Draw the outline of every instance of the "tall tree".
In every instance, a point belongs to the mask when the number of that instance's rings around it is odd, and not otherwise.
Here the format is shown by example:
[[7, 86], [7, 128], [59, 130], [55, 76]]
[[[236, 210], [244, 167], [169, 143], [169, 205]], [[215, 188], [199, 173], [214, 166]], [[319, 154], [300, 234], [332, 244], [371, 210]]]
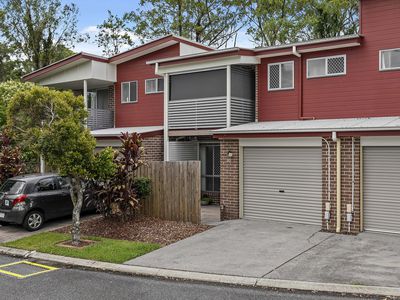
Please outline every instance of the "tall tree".
[[247, 33], [252, 39], [257, 46], [273, 46], [291, 42], [314, 39], [333, 37], [348, 34], [356, 33], [358, 28], [358, 0], [248, 0], [243, 2], [242, 7], [246, 11], [247, 21]]
[[0, 82], [2, 82], [10, 80], [15, 80], [19, 78], [22, 74], [23, 73], [22, 69], [22, 65], [21, 61], [20, 61], [14, 57], [13, 56], [13, 50], [5, 45], [5, 44], [0, 42]]
[[125, 13], [122, 17], [115, 15], [108, 9], [108, 18], [101, 24], [97, 26], [99, 30], [95, 38], [97, 45], [101, 48], [104, 55], [109, 56], [115, 55], [121, 52], [121, 48], [125, 46], [133, 46], [134, 44], [133, 36], [134, 34], [129, 26], [130, 22], [130, 14]]
[[353, 34], [358, 32], [359, 25], [358, 10], [359, 0], [315, 0], [307, 2], [307, 24], [308, 24], [306, 32], [309, 33], [309, 37], [314, 39], [334, 37], [344, 35]]
[[60, 0], [0, 0], [0, 33], [4, 42], [15, 50], [14, 55], [18, 56], [26, 62], [25, 71], [35, 70], [50, 64], [55, 61], [72, 53], [65, 48], [72, 47], [74, 43], [83, 37], [77, 32], [77, 19], [78, 9], [75, 4], [70, 4], [62, 5]]
[[243, 15], [243, 11], [240, 5], [237, 4], [242, 1], [232, 0], [141, 0], [138, 11], [131, 13], [131, 17], [135, 26], [135, 32], [139, 38], [143, 41], [151, 39], [172, 33], [191, 39], [203, 44], [219, 48], [225, 46], [236, 37], [237, 33], [243, 26], [242, 19]]
[[300, 0], [248, 0], [243, 2], [243, 8], [246, 12], [247, 20], [247, 33], [251, 38], [254, 43], [258, 46], [272, 46], [300, 40], [302, 37], [302, 29], [306, 26], [305, 21], [305, 3], [308, 1]]

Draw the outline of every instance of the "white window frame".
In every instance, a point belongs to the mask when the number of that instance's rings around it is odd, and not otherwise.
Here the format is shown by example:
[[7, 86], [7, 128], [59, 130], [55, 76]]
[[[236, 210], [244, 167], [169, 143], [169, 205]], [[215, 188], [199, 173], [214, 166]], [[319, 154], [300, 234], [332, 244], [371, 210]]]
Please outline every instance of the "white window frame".
[[[273, 63], [268, 64], [268, 91], [274, 91], [289, 90], [293, 90], [294, 88], [294, 81], [295, 75], [294, 77], [295, 70], [294, 61], [287, 61], [283, 62], [279, 62]], [[292, 66], [292, 86], [290, 87], [286, 87], [282, 88], [282, 65], [284, 64], [288, 64], [289, 62]], [[279, 83], [280, 87], [278, 88], [271, 88], [270, 83], [270, 67], [275, 65], [279, 65]]]
[[385, 71], [400, 70], [400, 67], [388, 68], [383, 68], [383, 53], [388, 52], [399, 50], [400, 50], [400, 48], [396, 48], [392, 49], [388, 49], [380, 50], [379, 53], [379, 70], [381, 71]]
[[[338, 55], [322, 57], [314, 58], [307, 59], [307, 69], [306, 71], [307, 79], [317, 78], [332, 77], [338, 76], [342, 76], [347, 74], [347, 55], [345, 54], [341, 55]], [[328, 68], [328, 59], [335, 58], [340, 58], [338, 57], [343, 57], [344, 59], [344, 72], [342, 73], [327, 74]], [[325, 74], [323, 75], [310, 76], [309, 73], [309, 62], [312, 61], [319, 60], [323, 60], [321, 59], [325, 59]]]
[[[164, 91], [165, 90], [159, 91], [158, 90], [158, 84], [159, 80], [163, 80], [163, 78], [153, 78], [149, 79], [146, 79], [145, 82], [145, 94], [154, 94], [163, 93]], [[147, 82], [150, 81], [151, 81], [154, 80], [156, 81], [156, 86], [155, 84], [156, 90], [155, 92], [148, 92], [147, 89]]]
[[[137, 103], [139, 99], [138, 98], [138, 91], [139, 87], [138, 86], [138, 81], [136, 80], [132, 80], [134, 81], [129, 81], [121, 82], [121, 92], [120, 99], [122, 104], [126, 104]], [[129, 92], [128, 99], [130, 99], [131, 93], [131, 83], [135, 83], [134, 82], [136, 83], [136, 101], [124, 101], [123, 98], [123, 84], [129, 83]]]

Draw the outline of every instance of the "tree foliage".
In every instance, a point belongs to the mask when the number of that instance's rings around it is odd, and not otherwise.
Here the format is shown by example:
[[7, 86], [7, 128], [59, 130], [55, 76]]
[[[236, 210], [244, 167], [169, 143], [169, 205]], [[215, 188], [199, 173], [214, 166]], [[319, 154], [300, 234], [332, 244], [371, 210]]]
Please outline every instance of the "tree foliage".
[[358, 0], [248, 0], [242, 2], [247, 18], [247, 33], [252, 39], [257, 46], [271, 46], [304, 40], [334, 37], [342, 35], [356, 33], [358, 29]]
[[17, 56], [22, 61], [24, 61], [25, 72], [27, 72], [41, 68], [69, 55], [73, 53], [66, 48], [73, 46], [75, 42], [82, 38], [77, 31], [77, 20], [78, 8], [73, 4], [68, 4], [62, 5], [61, 0], [0, 0], [0, 31], [1, 39], [14, 51], [13, 54]]
[[242, 19], [244, 15], [242, 10], [235, 0], [172, 0], [140, 0], [139, 9], [131, 14], [136, 34], [142, 41], [148, 40], [163, 36], [171, 33], [188, 38], [200, 43], [218, 48], [227, 45], [228, 42], [235, 38], [238, 32], [244, 25]]
[[15, 176], [22, 174], [24, 170], [24, 165], [22, 161], [22, 156], [20, 148], [12, 143], [12, 138], [11, 140], [10, 133], [6, 130], [2, 130], [0, 137], [0, 184], [2, 184], [8, 179]]
[[132, 30], [129, 26], [130, 22], [130, 15], [125, 13], [122, 17], [115, 15], [108, 9], [108, 18], [101, 24], [96, 27], [100, 30], [99, 31], [96, 36], [96, 41], [97, 45], [101, 48], [104, 55], [107, 56], [112, 56], [117, 54], [121, 52], [122, 47], [127, 46], [134, 46], [133, 34]]
[[36, 171], [41, 152], [39, 148], [40, 144], [40, 137], [45, 129], [52, 126], [57, 121], [67, 119], [83, 124], [87, 114], [84, 108], [82, 97], [75, 97], [71, 91], [57, 91], [45, 87], [26, 84], [17, 84], [28, 88], [27, 89], [16, 92], [8, 103], [7, 112], [7, 126], [11, 131], [15, 139], [22, 150], [28, 171]]
[[19, 92], [27, 91], [33, 88], [35, 84], [29, 83], [24, 83], [17, 81], [8, 81], [4, 82], [0, 82], [0, 127], [1, 128], [6, 124], [7, 118], [6, 113], [8, 104], [9, 104], [14, 96]]
[[19, 79], [22, 75], [23, 71], [23, 67], [21, 62], [13, 57], [14, 50], [8, 46], [4, 43], [0, 42], [0, 82], [2, 82], [10, 80], [15, 80]]
[[45, 157], [47, 163], [54, 168], [59, 170], [60, 174], [66, 176], [70, 181], [70, 192], [72, 201], [74, 206], [73, 211], [72, 242], [77, 245], [80, 243], [80, 214], [83, 203], [83, 197], [87, 182], [93, 179], [105, 180], [114, 174], [113, 152], [109, 147], [96, 155], [94, 153], [96, 142], [89, 129], [85, 128], [83, 124], [71, 118], [59, 120], [44, 130], [40, 142], [40, 148]]

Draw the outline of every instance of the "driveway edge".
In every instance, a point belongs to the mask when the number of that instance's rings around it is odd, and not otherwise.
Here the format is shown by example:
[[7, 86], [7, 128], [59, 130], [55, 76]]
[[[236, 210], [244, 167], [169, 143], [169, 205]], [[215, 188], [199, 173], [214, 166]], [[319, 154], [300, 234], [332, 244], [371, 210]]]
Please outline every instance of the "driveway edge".
[[200, 282], [216, 283], [241, 286], [295, 290], [321, 292], [351, 294], [359, 294], [373, 296], [385, 296], [400, 297], [400, 288], [391, 287], [369, 286], [354, 285], [327, 283], [309, 282], [271, 279], [252, 277], [247, 277], [213, 274], [185, 271], [154, 268], [110, 263], [55, 255], [0, 246], [0, 254], [17, 257], [30, 258], [39, 260], [43, 260], [60, 264], [70, 266], [98, 271], [105, 271], [129, 275], [148, 276], [152, 276], [171, 279], [195, 281]]

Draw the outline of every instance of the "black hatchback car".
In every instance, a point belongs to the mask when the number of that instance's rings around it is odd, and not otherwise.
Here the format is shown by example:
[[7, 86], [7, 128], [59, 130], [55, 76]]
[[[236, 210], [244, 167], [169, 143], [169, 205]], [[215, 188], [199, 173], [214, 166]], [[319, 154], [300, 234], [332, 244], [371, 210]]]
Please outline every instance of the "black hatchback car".
[[[0, 188], [0, 224], [11, 223], [21, 224], [29, 231], [34, 231], [40, 229], [45, 221], [58, 217], [67, 216], [72, 214], [73, 206], [70, 195], [69, 186], [62, 177], [55, 174], [32, 174], [14, 177], [7, 180]], [[84, 203], [82, 211], [93, 210], [93, 206], [88, 205]]]

